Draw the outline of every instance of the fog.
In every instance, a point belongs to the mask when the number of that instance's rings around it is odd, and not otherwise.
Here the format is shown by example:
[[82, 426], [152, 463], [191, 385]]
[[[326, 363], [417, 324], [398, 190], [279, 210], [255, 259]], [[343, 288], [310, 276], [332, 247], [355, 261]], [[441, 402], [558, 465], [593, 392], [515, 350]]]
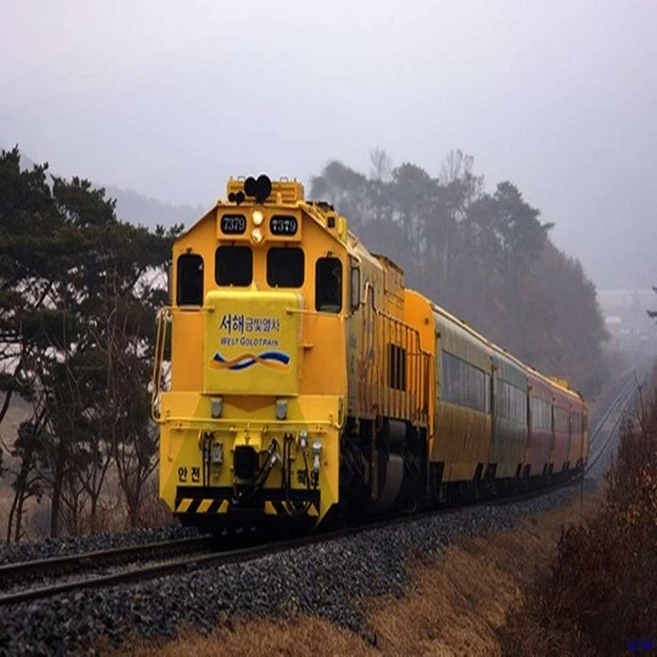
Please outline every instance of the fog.
[[412, 2], [230, 2], [172, 1], [92, 3], [81, 0], [60, 0], [56, 3], [2, 0], [3, 27], [0, 42], [0, 144], [6, 147], [16, 144], [35, 161], [48, 160], [56, 171], [128, 188], [165, 201], [206, 206], [223, 193], [227, 176], [263, 172], [300, 178], [306, 183], [332, 157], [366, 173], [371, 148], [384, 147], [396, 164], [410, 160], [437, 176], [444, 154], [455, 147], [475, 156], [475, 170], [485, 174], [489, 187], [507, 178], [518, 185], [528, 202], [542, 210], [543, 220], [557, 223], [552, 236], [559, 247], [581, 260], [589, 276], [601, 287], [643, 287], [657, 283], [657, 220], [654, 209], [657, 133], [654, 110], [657, 99], [657, 4], [648, 1], [586, 2]]

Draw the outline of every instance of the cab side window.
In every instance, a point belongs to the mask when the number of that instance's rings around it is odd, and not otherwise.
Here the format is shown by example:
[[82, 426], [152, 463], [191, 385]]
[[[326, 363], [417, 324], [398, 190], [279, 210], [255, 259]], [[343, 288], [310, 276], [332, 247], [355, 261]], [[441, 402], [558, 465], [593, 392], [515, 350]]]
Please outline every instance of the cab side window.
[[203, 302], [203, 261], [202, 256], [195, 254], [182, 254], [177, 261], [177, 288], [176, 301], [178, 306], [201, 306]]
[[339, 313], [342, 308], [342, 264], [339, 259], [331, 257], [325, 257], [317, 259], [316, 268], [316, 276], [315, 307], [317, 311], [326, 312]]

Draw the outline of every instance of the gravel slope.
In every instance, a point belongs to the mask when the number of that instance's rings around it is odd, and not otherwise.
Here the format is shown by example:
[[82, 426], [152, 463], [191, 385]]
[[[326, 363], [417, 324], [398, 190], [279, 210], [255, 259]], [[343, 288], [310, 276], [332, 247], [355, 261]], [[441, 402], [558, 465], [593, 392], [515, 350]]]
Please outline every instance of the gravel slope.
[[246, 563], [223, 566], [135, 585], [121, 586], [101, 591], [87, 591], [3, 609], [0, 615], [0, 655], [50, 655], [95, 654], [95, 647], [100, 637], [119, 648], [130, 633], [146, 637], [170, 637], [186, 626], [208, 629], [226, 621], [229, 616], [272, 614], [290, 605], [304, 612], [321, 616], [356, 630], [362, 627], [357, 602], [361, 597], [385, 593], [400, 595], [408, 583], [404, 567], [404, 557], [410, 552], [436, 553], [442, 551], [455, 534], [512, 529], [526, 514], [546, 511], [569, 500], [581, 489], [573, 485], [532, 500], [501, 506], [480, 506], [467, 508], [457, 513], [411, 522], [388, 529], [373, 529], [354, 536], [260, 558]]

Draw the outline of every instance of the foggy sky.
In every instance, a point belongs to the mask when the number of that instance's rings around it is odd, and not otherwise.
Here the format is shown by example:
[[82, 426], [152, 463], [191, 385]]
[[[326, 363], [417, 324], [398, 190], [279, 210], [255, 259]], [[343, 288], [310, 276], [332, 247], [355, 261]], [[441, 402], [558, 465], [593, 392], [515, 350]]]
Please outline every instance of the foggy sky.
[[557, 223], [553, 236], [559, 246], [580, 259], [590, 277], [602, 287], [644, 286], [657, 283], [657, 112], [657, 4], [651, 0], [579, 2], [418, 1], [244, 2], [181, 0], [90, 2], [86, 0], [0, 0], [0, 145], [16, 145], [37, 162], [48, 160], [55, 171], [129, 188], [166, 201], [207, 206], [223, 193], [228, 175], [268, 173], [307, 180], [333, 157], [367, 173], [371, 148], [386, 148], [395, 164], [410, 160], [437, 176], [446, 151], [457, 148], [475, 156], [475, 170], [485, 174], [489, 188], [506, 178], [516, 183], [530, 203], [543, 211], [543, 220]]

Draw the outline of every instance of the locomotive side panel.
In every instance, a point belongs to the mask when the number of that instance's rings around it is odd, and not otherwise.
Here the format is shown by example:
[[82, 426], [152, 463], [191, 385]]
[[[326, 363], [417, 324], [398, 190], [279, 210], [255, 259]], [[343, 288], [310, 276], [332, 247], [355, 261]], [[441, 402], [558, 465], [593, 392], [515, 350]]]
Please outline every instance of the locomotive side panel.
[[426, 373], [423, 378], [424, 387], [421, 393], [423, 402], [422, 406], [426, 409], [427, 423], [427, 459], [431, 461], [434, 454], [437, 413], [436, 414], [437, 392], [436, 384], [439, 373], [439, 364], [436, 356], [438, 344], [436, 338], [437, 332], [435, 314], [430, 301], [414, 290], [406, 289], [404, 301], [405, 319], [408, 324], [416, 328], [420, 341], [420, 349], [426, 356]]
[[193, 231], [182, 235], [175, 243], [173, 249], [172, 284], [173, 295], [171, 312], [172, 316], [171, 336], [172, 342], [171, 377], [171, 389], [182, 391], [199, 391], [202, 385], [204, 365], [203, 354], [203, 316], [201, 311], [206, 293], [216, 287], [214, 279], [214, 252], [216, 245], [214, 213], [210, 212], [197, 223]]
[[358, 265], [358, 277], [361, 281], [360, 303], [347, 318], [349, 378], [349, 416], [355, 419], [389, 418], [406, 422], [412, 425], [425, 427], [428, 419], [428, 403], [427, 386], [430, 358], [422, 344], [419, 328], [406, 313], [402, 271], [387, 258], [369, 255], [355, 238], [350, 244], [350, 256]]
[[[374, 419], [378, 413], [378, 400], [384, 382], [383, 359], [382, 347], [377, 340], [375, 309], [383, 307], [384, 281], [384, 272], [381, 263], [364, 249], [361, 243], [353, 239], [349, 245], [350, 260], [351, 264], [350, 299], [351, 312], [346, 321], [347, 340], [348, 384], [348, 415], [353, 418]], [[353, 289], [358, 285], [358, 293]]]

